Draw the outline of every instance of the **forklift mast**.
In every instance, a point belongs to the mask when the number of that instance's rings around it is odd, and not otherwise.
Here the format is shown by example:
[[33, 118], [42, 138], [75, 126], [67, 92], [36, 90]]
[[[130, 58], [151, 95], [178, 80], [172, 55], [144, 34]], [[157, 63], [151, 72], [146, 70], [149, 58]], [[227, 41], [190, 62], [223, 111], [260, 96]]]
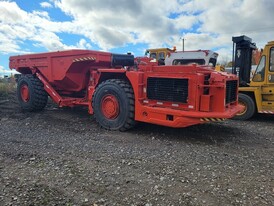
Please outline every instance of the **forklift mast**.
[[237, 75], [239, 78], [239, 82], [240, 86], [247, 86], [250, 81], [250, 77], [252, 62], [252, 53], [256, 48], [256, 44], [252, 43], [252, 39], [248, 37], [243, 35], [244, 36], [232, 37], [233, 45], [233, 60], [232, 60], [234, 63], [232, 69], [232, 73]]

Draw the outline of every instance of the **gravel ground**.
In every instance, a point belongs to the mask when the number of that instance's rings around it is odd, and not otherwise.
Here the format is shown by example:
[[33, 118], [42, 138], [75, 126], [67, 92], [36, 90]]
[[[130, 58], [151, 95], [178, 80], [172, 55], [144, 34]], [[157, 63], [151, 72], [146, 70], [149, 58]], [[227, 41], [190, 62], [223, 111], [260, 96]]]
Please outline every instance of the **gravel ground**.
[[230, 120], [220, 123], [211, 123], [180, 129], [175, 129], [141, 123], [134, 129], [123, 133], [103, 130], [95, 122], [92, 116], [88, 115], [86, 111], [81, 109], [57, 109], [54, 104], [49, 104], [45, 110], [39, 113], [23, 113], [17, 104], [14, 93], [0, 100], [0, 205], [99, 205], [142, 205], [146, 206], [163, 205], [274, 205], [274, 116], [258, 115], [250, 121], [236, 121]]

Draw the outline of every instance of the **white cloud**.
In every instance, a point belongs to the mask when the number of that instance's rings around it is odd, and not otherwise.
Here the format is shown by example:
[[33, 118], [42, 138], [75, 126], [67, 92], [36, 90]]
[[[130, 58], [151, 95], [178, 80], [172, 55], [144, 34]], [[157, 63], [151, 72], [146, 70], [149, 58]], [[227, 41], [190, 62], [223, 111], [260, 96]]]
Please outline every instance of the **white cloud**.
[[[262, 27], [272, 27], [272, 22], [265, 19], [274, 19], [274, 2], [271, 0], [264, 0], [260, 1], [252, 0], [230, 0], [216, 1], [214, 0], [172, 1], [167, 0], [159, 2], [154, 0], [142, 1], [129, 1], [119, 0], [115, 1], [103, 0], [99, 2], [95, 0], [86, 1], [84, 0], [54, 0], [55, 5], [74, 18], [76, 23], [81, 27], [85, 28], [84, 35], [88, 37], [102, 47], [107, 49], [112, 47], [121, 46], [129, 42], [134, 43], [148, 43], [152, 46], [157, 46], [168, 45], [173, 46], [174, 44], [180, 47], [180, 33], [187, 29], [193, 28], [192, 33], [185, 35], [189, 37], [186, 43], [190, 48], [199, 48], [208, 49], [216, 47], [232, 47], [231, 36], [236, 35], [245, 34], [250, 35], [260, 44], [261, 39], [272, 36], [265, 33], [259, 32]], [[171, 14], [179, 14], [175, 19], [169, 18]], [[135, 36], [130, 35], [134, 32]], [[273, 31], [269, 33], [273, 34]]]
[[[176, 1], [164, 0], [160, 2], [156, 0], [138, 1], [140, 0], [118, 0], [114, 1], [108, 0], [52, 0], [45, 1], [40, 4], [42, 8], [49, 8], [49, 6], [54, 6], [61, 9], [65, 14], [70, 15], [72, 21], [57, 22], [50, 19], [49, 13], [42, 11], [37, 11], [27, 12], [19, 8], [15, 2], [5, 1], [0, 2], [0, 52], [4, 53], [21, 52], [29, 52], [20, 45], [26, 40], [34, 41], [36, 46], [44, 47], [49, 50], [59, 50], [73, 48], [81, 48], [90, 49], [93, 44], [97, 44], [101, 49], [108, 50], [111, 48], [124, 46], [128, 44], [147, 43], [150, 47], [175, 46], [182, 48], [180, 37], [185, 36], [185, 50], [202, 49], [215, 49], [220, 53], [221, 59], [231, 55], [232, 43], [232, 36], [244, 34], [251, 37], [260, 48], [268, 41], [273, 40], [274, 32], [274, 27], [272, 21], [274, 18], [274, 4], [273, 0], [264, 0], [260, 1], [254, 0], [224, 0], [220, 1], [210, 0], [180, 0]], [[67, 45], [60, 37], [60, 33], [80, 35], [79, 39], [75, 40], [75, 45]]]
[[[202, 33], [214, 33], [218, 35], [223, 42], [219, 42], [221, 46], [230, 42], [231, 44], [231, 37], [244, 34], [252, 37], [254, 41], [265, 44], [265, 39], [269, 39], [273, 38], [274, 30], [273, 22], [269, 19], [274, 19], [274, 2], [271, 0], [264, 0], [260, 1], [254, 0], [241, 0], [243, 1], [229, 0], [217, 1], [211, 0], [203, 1], [197, 0], [193, 0], [183, 6], [182, 10], [186, 12], [201, 12], [198, 16], [201, 25], [198, 30]], [[263, 32], [265, 28], [267, 32]]]
[[77, 43], [76, 48], [85, 49], [92, 49], [92, 46], [84, 39], [79, 39], [81, 40]]
[[0, 23], [0, 52], [5, 53], [25, 53], [29, 51], [25, 48], [21, 48], [25, 40], [34, 41], [35, 45], [39, 45], [49, 50], [60, 50], [70, 48], [68, 45], [63, 44], [56, 32], [62, 32], [63, 27], [64, 29], [65, 27], [68, 33], [73, 27], [73, 22], [55, 22], [51, 21], [49, 16], [47, 12], [43, 11], [38, 11], [26, 12], [19, 8], [17, 4], [14, 2], [3, 1], [5, 2], [0, 2], [0, 13], [4, 15], [0, 16], [1, 25]]
[[12, 70], [6, 69], [2, 66], [0, 64], [0, 78], [2, 76], [3, 77], [5, 75], [17, 74], [19, 73], [15, 70]]
[[113, 1], [98, 1], [94, 0], [88, 1], [80, 0], [82, 1], [71, 0], [66, 1], [54, 1], [55, 5], [74, 18], [77, 25], [85, 29], [82, 30], [83, 34], [104, 49], [108, 49], [113, 47], [122, 46], [128, 43], [147, 43], [160, 46], [170, 41], [170, 36], [180, 33], [175, 24], [175, 20], [168, 18], [169, 13], [178, 11], [179, 6], [177, 2], [166, 0], [159, 2], [151, 0], [145, 2], [136, 0], [130, 1], [121, 0]]
[[59, 36], [52, 32], [46, 31], [42, 29], [40, 29], [37, 31], [37, 35], [33, 36], [32, 40], [38, 42], [40, 42], [35, 45], [38, 46], [43, 47], [50, 51], [62, 50], [67, 49], [67, 46], [62, 43], [59, 37]]
[[3, 54], [12, 53], [17, 53], [20, 49], [19, 45], [11, 39], [4, 33], [1, 32], [1, 27], [0, 29], [0, 52], [5, 53]]
[[51, 4], [48, 2], [41, 2], [40, 5], [42, 8], [52, 8], [53, 7], [52, 4]]

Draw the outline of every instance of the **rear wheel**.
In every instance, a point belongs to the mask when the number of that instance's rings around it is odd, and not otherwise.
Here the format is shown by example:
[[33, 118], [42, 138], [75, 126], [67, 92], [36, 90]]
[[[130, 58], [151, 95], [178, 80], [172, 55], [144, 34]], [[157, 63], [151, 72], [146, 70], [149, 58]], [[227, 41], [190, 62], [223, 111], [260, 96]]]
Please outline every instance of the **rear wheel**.
[[43, 83], [36, 77], [30, 74], [26, 74], [28, 75], [22, 75], [19, 79], [17, 85], [17, 97], [20, 105], [23, 110], [28, 111], [39, 111], [43, 109], [46, 105], [48, 100], [48, 96], [45, 90], [44, 89]]
[[254, 100], [249, 96], [245, 94], [241, 93], [239, 93], [239, 96], [238, 101], [240, 105], [244, 106], [244, 109], [235, 116], [234, 117], [233, 119], [240, 120], [246, 120], [251, 118], [254, 114], [256, 109], [255, 106]]
[[112, 80], [107, 80], [101, 83], [97, 88], [94, 94], [93, 98], [92, 107], [93, 105], [94, 115], [96, 120], [103, 128], [111, 130], [118, 130], [123, 131], [127, 130], [131, 128], [135, 125], [134, 114], [135, 110], [134, 109], [134, 94], [130, 84], [125, 81], [117, 79], [110, 79]]

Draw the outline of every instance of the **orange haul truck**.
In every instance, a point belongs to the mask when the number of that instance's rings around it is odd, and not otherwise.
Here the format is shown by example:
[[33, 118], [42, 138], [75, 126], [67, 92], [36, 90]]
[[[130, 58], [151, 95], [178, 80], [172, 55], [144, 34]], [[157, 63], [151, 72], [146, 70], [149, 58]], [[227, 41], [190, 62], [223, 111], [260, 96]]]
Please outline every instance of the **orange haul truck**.
[[47, 104], [48, 96], [61, 107], [86, 106], [90, 114], [94, 114], [96, 121], [105, 129], [124, 131], [133, 127], [137, 121], [172, 127], [183, 127], [213, 121], [221, 121], [227, 118], [231, 118], [242, 109], [238, 102], [238, 78], [232, 74], [215, 72], [211, 67], [194, 65], [159, 66], [156, 62], [151, 62], [151, 58], [144, 57], [136, 58], [132, 55], [127, 55], [87, 50], [70, 50], [63, 51], [22, 55], [10, 57], [10, 68], [15, 69], [23, 75], [18, 81], [17, 94], [19, 102], [23, 110], [32, 111], [42, 110]]

